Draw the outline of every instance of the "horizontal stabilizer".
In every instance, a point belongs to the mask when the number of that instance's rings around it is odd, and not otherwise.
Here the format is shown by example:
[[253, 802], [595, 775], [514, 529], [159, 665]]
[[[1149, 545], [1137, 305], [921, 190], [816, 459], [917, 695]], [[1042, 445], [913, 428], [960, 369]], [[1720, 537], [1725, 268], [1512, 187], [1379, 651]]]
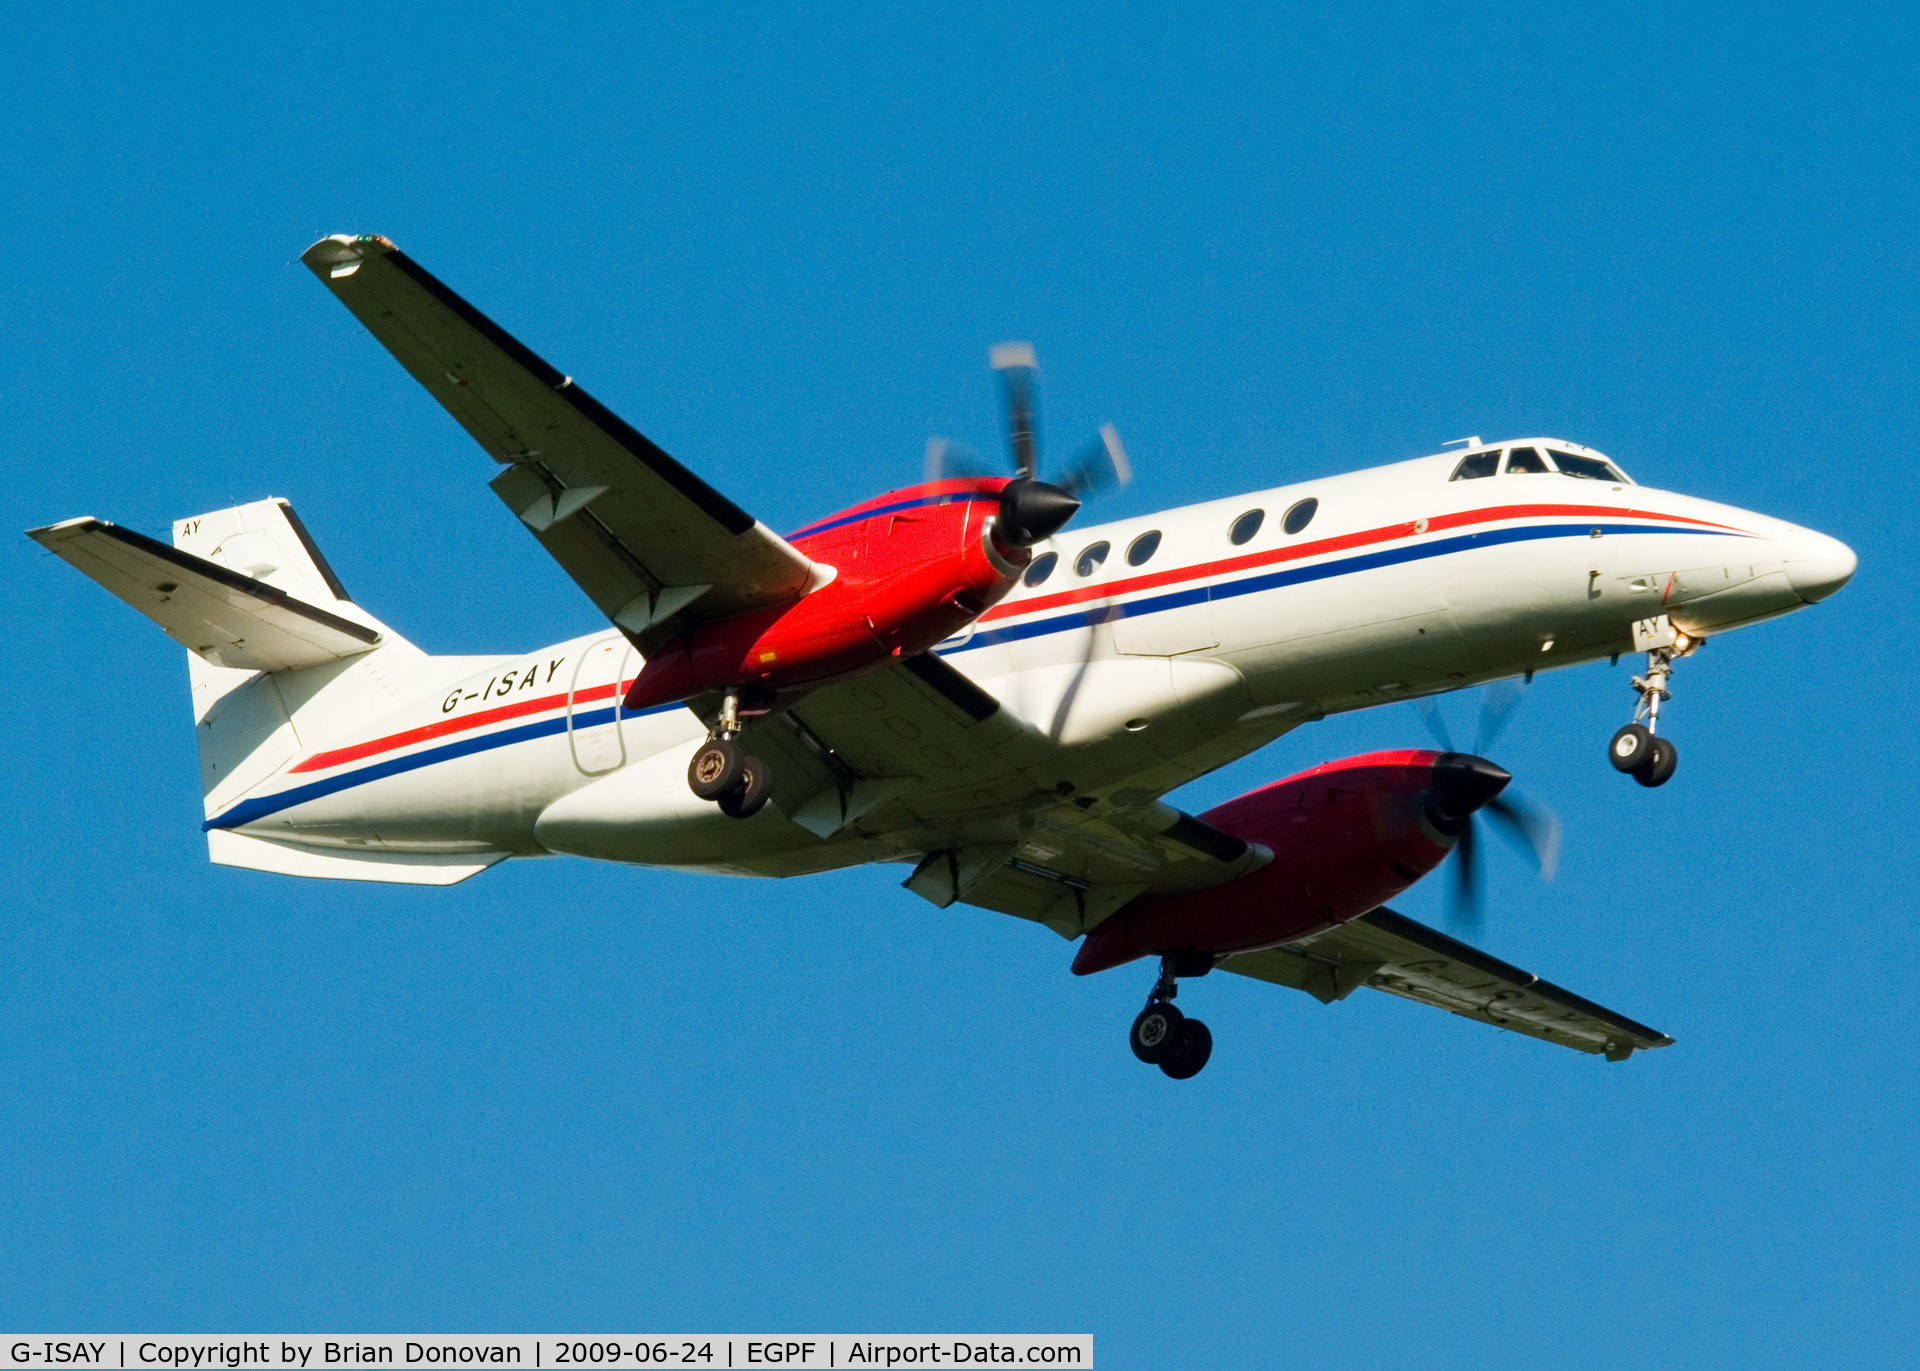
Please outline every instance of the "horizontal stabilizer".
[[215, 666], [269, 672], [319, 664], [368, 651], [383, 640], [379, 630], [299, 599], [263, 581], [102, 520], [84, 517], [29, 531], [27, 535], [154, 622], [174, 640]]
[[208, 832], [210, 860], [215, 864], [313, 878], [445, 886], [458, 883], [504, 860], [510, 854], [496, 849], [458, 852], [408, 852], [379, 849], [346, 849], [284, 842], [216, 829]]

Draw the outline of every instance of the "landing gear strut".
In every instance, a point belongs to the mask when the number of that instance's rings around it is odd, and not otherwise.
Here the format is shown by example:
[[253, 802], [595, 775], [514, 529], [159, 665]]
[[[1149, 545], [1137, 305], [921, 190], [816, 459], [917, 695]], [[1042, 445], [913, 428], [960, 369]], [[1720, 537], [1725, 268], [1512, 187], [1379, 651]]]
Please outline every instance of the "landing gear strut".
[[743, 705], [741, 692], [727, 692], [711, 735], [694, 754], [688, 769], [688, 785], [697, 798], [716, 802], [723, 813], [733, 818], [750, 818], [764, 806], [771, 794], [772, 776], [770, 764], [745, 752], [735, 739], [742, 730]]
[[1185, 1017], [1172, 1002], [1177, 993], [1177, 976], [1205, 975], [1212, 967], [1212, 955], [1189, 951], [1162, 956], [1161, 972], [1147, 1004], [1134, 1021], [1130, 1034], [1130, 1048], [1139, 1060], [1158, 1067], [1169, 1077], [1182, 1081], [1198, 1074], [1210, 1058], [1213, 1037], [1203, 1022]]
[[1616, 770], [1632, 775], [1638, 783], [1649, 788], [1661, 786], [1672, 777], [1677, 766], [1677, 750], [1670, 740], [1656, 735], [1661, 704], [1672, 697], [1669, 687], [1674, 661], [1698, 648], [1698, 641], [1678, 632], [1672, 645], [1649, 649], [1646, 675], [1632, 677], [1631, 685], [1639, 697], [1633, 722], [1617, 731], [1609, 743], [1609, 760]]

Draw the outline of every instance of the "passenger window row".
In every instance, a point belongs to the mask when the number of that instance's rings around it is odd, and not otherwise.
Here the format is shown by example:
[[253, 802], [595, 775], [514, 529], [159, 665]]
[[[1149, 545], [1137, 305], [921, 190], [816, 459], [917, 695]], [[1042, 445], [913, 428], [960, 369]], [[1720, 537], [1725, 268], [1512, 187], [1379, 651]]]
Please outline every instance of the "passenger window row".
[[[1126, 562], [1137, 568], [1147, 563], [1159, 549], [1163, 536], [1161, 530], [1150, 530], [1136, 537], [1126, 549]], [[1252, 509], [1238, 516], [1229, 527], [1229, 539], [1236, 546], [1244, 545], [1257, 535], [1264, 521], [1264, 509]], [[1281, 524], [1287, 534], [1296, 535], [1306, 528], [1317, 512], [1318, 498], [1308, 498], [1288, 507]], [[1083, 578], [1089, 577], [1105, 562], [1111, 551], [1111, 544], [1103, 539], [1083, 549], [1074, 561], [1075, 574]], [[1059, 564], [1059, 554], [1050, 551], [1035, 559], [1024, 574], [1024, 585], [1037, 588], [1049, 579]]]

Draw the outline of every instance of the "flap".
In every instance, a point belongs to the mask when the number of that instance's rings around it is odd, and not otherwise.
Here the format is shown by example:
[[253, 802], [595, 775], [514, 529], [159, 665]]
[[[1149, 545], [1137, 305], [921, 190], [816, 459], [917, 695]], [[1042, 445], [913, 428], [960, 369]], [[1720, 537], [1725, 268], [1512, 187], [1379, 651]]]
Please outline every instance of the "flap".
[[382, 237], [337, 235], [315, 243], [302, 260], [504, 470], [492, 483], [494, 491], [608, 617], [648, 650], [685, 626], [781, 603], [805, 591], [814, 572], [808, 559], [602, 405]]
[[[783, 812], [824, 840], [851, 830], [886, 838], [918, 863], [907, 887], [942, 907], [957, 901], [1044, 922], [1071, 939], [1143, 892], [1197, 889], [1231, 880], [1272, 855], [1158, 802], [1096, 812], [1055, 781], [1059, 746], [939, 656], [924, 654], [856, 679], [816, 689], [795, 705], [745, 731], [740, 744], [773, 764], [775, 801]], [[711, 701], [699, 701], [695, 708], [711, 719]]]
[[1671, 1038], [1388, 909], [1382, 908], [1289, 946], [1226, 958], [1219, 969], [1307, 991], [1327, 1003], [1363, 985], [1501, 1028], [1622, 1061], [1635, 1050], [1671, 1046]]
[[367, 651], [382, 641], [377, 629], [310, 604], [260, 580], [105, 521], [84, 517], [29, 531], [28, 536], [152, 620], [173, 639], [215, 666], [270, 672], [314, 665]]

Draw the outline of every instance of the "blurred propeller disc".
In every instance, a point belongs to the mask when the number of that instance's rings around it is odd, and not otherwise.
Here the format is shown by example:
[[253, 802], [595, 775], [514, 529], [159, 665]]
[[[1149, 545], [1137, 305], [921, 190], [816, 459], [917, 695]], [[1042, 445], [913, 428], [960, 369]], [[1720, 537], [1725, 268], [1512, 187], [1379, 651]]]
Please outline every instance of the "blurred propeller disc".
[[926, 448], [923, 479], [929, 483], [952, 479], [983, 478], [994, 474], [988, 464], [969, 448], [942, 437], [929, 438]]
[[1060, 474], [1053, 478], [1052, 483], [1078, 497], [1084, 498], [1127, 483], [1131, 480], [1131, 467], [1117, 431], [1111, 423], [1101, 425], [1097, 437], [1083, 446]]
[[[1542, 880], [1551, 880], [1557, 867], [1562, 825], [1548, 808], [1506, 789], [1486, 802], [1481, 809], [1504, 841], [1535, 861]], [[1485, 883], [1483, 851], [1477, 841], [1477, 814], [1466, 818], [1455, 846], [1453, 878], [1447, 887], [1449, 921], [1462, 927], [1478, 928], [1483, 920]], [[1503, 733], [1524, 698], [1524, 690], [1509, 679], [1484, 687], [1474, 754], [1484, 753]], [[1431, 696], [1411, 701], [1442, 751], [1458, 755], [1443, 717]]]

